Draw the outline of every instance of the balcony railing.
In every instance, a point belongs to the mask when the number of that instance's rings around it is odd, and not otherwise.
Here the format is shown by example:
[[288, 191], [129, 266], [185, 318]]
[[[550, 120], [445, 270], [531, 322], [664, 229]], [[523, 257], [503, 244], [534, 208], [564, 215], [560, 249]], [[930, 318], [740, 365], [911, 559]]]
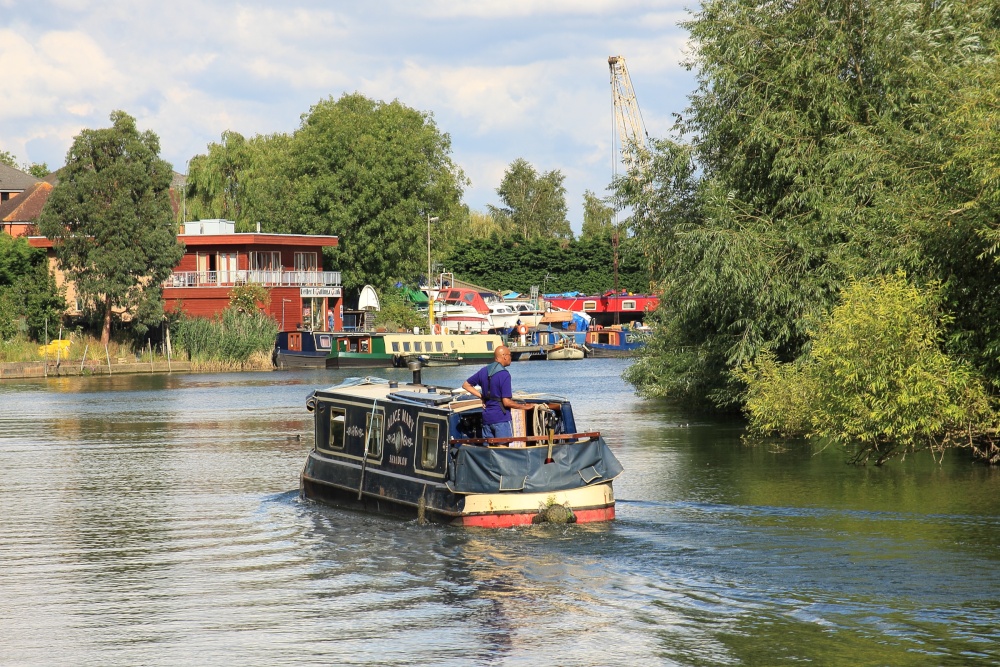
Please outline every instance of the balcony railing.
[[229, 271], [205, 271], [173, 272], [162, 285], [167, 288], [186, 287], [228, 287], [252, 283], [270, 287], [324, 287], [341, 285], [341, 272], [328, 271], [263, 270], [233, 270]]

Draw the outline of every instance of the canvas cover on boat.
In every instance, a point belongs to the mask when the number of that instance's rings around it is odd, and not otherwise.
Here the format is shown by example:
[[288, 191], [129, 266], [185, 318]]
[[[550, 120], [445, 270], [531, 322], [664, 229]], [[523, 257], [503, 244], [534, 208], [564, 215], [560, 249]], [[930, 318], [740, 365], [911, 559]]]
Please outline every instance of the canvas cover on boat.
[[463, 446], [457, 449], [451, 461], [449, 488], [455, 493], [542, 492], [567, 490], [612, 480], [622, 472], [623, 468], [602, 438], [585, 442], [554, 445], [552, 452], [553, 463], [545, 464], [548, 453], [548, 447], [509, 448], [503, 447]]

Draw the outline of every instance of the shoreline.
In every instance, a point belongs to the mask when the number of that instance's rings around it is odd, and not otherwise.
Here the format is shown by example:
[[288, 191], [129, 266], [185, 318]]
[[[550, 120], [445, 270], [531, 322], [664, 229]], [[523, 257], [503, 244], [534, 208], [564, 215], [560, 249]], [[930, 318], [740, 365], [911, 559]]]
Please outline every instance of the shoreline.
[[192, 363], [188, 361], [162, 361], [109, 364], [105, 363], [89, 362], [82, 364], [75, 362], [35, 361], [37, 362], [0, 362], [0, 380], [76, 376], [88, 376], [144, 373], [148, 374], [181, 372], [188, 373], [192, 372]]

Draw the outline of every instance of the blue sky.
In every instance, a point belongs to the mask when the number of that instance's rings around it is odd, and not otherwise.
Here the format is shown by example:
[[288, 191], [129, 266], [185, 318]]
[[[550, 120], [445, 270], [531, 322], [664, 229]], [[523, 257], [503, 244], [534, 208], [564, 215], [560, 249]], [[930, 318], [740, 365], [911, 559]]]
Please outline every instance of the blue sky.
[[185, 174], [187, 161], [228, 129], [249, 135], [294, 131], [304, 113], [319, 100], [356, 91], [379, 100], [395, 100], [433, 114], [438, 127], [451, 136], [453, 158], [472, 181], [464, 200], [476, 211], [498, 202], [495, 191], [508, 164], [524, 157], [540, 171], [558, 169], [564, 174], [571, 227], [581, 229], [583, 191], [589, 189], [603, 196], [612, 174], [613, 116], [607, 57], [625, 55], [646, 128], [650, 136], [669, 136], [674, 114], [683, 112], [696, 81], [683, 67], [688, 35], [677, 23], [689, 19], [694, 2], [643, 0], [547, 0], [417, 1], [367, 0], [363, 2], [183, 0], [169, 2], [73, 0], [1, 0], [0, 57], [5, 102], [0, 107], [0, 150], [11, 151], [20, 162], [46, 162], [51, 169], [61, 166], [74, 136], [83, 128], [107, 127], [111, 111], [122, 108], [161, 139], [161, 156]]

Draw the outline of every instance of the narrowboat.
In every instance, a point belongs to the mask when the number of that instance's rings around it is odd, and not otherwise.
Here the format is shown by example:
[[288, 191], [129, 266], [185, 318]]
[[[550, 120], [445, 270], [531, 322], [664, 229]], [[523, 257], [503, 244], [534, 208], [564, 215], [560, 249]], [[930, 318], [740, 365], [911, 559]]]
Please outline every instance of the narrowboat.
[[598, 357], [629, 357], [634, 355], [646, 345], [650, 338], [650, 333], [633, 328], [617, 327], [608, 328], [597, 326], [585, 332], [585, 344], [589, 356]]
[[327, 364], [327, 359], [333, 348], [334, 335], [330, 332], [322, 331], [306, 331], [297, 330], [279, 332], [276, 338], [272, 361], [277, 368], [325, 368]]
[[381, 367], [405, 366], [410, 361], [419, 360], [429, 365], [488, 363], [493, 360], [494, 350], [503, 344], [503, 338], [494, 334], [451, 334], [403, 333], [334, 334], [333, 348], [327, 358], [327, 367], [336, 368]]
[[335, 386], [314, 391], [305, 402], [314, 419], [315, 442], [301, 474], [301, 493], [307, 499], [461, 526], [496, 528], [543, 522], [591, 522], [612, 520], [616, 514], [612, 483], [624, 469], [598, 432], [578, 432], [571, 404], [566, 398], [544, 393], [515, 395], [518, 401], [533, 404], [532, 410], [513, 410], [514, 437], [509, 439], [482, 438], [482, 402], [463, 390], [421, 383], [419, 363], [413, 362], [413, 382], [402, 384], [377, 378], [353, 378]]

